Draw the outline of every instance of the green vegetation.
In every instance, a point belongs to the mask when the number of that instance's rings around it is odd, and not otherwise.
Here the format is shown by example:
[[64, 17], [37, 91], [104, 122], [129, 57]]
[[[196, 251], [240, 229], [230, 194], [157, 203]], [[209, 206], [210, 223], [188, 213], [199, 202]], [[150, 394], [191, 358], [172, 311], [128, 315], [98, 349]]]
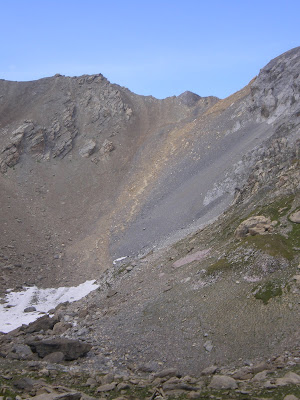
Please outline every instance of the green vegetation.
[[280, 296], [283, 294], [283, 290], [282, 283], [274, 281], [269, 281], [261, 285], [256, 286], [252, 291], [254, 293], [254, 297], [257, 299], [262, 300], [264, 304], [268, 304], [268, 303], [270, 299], [275, 297]]
[[258, 249], [263, 251], [271, 256], [276, 257], [282, 257], [290, 261], [293, 260], [295, 253], [292, 241], [288, 238], [287, 238], [282, 235], [276, 233], [274, 234], [259, 235], [253, 236], [249, 236], [244, 239], [241, 244], [249, 245], [253, 247], [254, 245]]
[[291, 232], [289, 232], [289, 237], [290, 243], [293, 248], [294, 252], [295, 251], [294, 247], [299, 248], [300, 248], [300, 224], [293, 223]]
[[265, 205], [259, 206], [248, 215], [245, 219], [255, 215], [262, 215], [267, 216], [271, 218], [271, 220], [277, 220], [281, 217], [287, 214], [291, 208], [293, 202], [295, 198], [295, 197], [294, 193], [293, 195], [285, 196], [278, 198], [271, 203]]
[[222, 272], [226, 270], [231, 266], [227, 259], [225, 258], [221, 258], [213, 264], [208, 267], [206, 271], [207, 276], [208, 275], [211, 275], [216, 274]]

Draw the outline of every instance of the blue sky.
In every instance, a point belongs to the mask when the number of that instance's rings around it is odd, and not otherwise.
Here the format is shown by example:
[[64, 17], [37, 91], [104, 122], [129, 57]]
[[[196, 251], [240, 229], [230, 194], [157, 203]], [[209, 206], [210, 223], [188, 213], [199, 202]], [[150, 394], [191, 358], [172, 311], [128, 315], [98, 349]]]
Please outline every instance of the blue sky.
[[279, 1], [275, 0], [245, 1], [157, 0], [0, 0], [1, 23], [0, 28], [0, 78], [10, 80], [32, 80], [60, 73], [68, 76], [101, 73], [111, 81], [127, 87], [135, 93], [162, 98], [179, 94], [186, 90], [195, 92], [202, 96], [213, 95], [223, 98], [240, 89], [250, 81], [268, 61], [287, 50], [300, 45], [300, 2], [292, 0]]

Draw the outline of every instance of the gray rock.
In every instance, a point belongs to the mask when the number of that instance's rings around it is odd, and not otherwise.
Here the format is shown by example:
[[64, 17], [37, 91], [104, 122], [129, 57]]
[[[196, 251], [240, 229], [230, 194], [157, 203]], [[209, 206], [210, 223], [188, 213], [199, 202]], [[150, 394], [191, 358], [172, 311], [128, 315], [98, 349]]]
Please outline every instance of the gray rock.
[[53, 328], [53, 334], [59, 335], [63, 333], [68, 329], [72, 327], [72, 324], [65, 322], [61, 321], [56, 323]]
[[156, 378], [173, 377], [179, 377], [181, 376], [178, 371], [177, 369], [173, 368], [169, 368], [164, 370], [163, 370], [154, 374], [155, 379]]
[[253, 375], [252, 371], [250, 367], [244, 367], [235, 371], [235, 372], [232, 377], [235, 379], [240, 380], [247, 380], [252, 378], [253, 376]]
[[94, 153], [96, 147], [96, 143], [92, 140], [88, 140], [83, 147], [79, 150], [79, 154], [83, 157], [88, 157]]
[[201, 375], [210, 375], [214, 374], [218, 371], [218, 367], [214, 365], [212, 366], [210, 366], [206, 368], [203, 371], [202, 369]]
[[32, 379], [25, 377], [13, 382], [13, 386], [19, 390], [28, 391], [32, 390], [33, 387], [35, 382]]
[[130, 385], [128, 383], [124, 382], [120, 382], [117, 386], [117, 390], [119, 391], [129, 389], [130, 387]]
[[255, 374], [259, 373], [260, 372], [267, 370], [270, 368], [269, 364], [268, 364], [264, 361], [263, 361], [259, 363], [254, 365], [252, 368], [252, 372]]
[[294, 396], [296, 395], [291, 394], [290, 395], [286, 395], [283, 400], [299, 400], [298, 397]]
[[284, 377], [276, 379], [276, 386], [283, 386], [291, 384], [296, 384], [296, 385], [300, 384], [300, 375], [297, 374], [293, 372], [289, 372], [285, 374]]
[[13, 349], [13, 351], [16, 355], [18, 359], [23, 360], [31, 360], [33, 357], [34, 356], [29, 346], [20, 344], [21, 345], [15, 345]]
[[209, 340], [205, 342], [203, 346], [207, 352], [211, 352], [213, 348], [213, 345], [211, 340]]
[[26, 327], [24, 329], [25, 332], [28, 333], [38, 332], [42, 330], [45, 331], [49, 330], [47, 329], [52, 329], [54, 325], [58, 322], [58, 320], [54, 318], [51, 318], [47, 315], [44, 316], [31, 323]]
[[97, 393], [111, 391], [115, 389], [117, 385], [116, 381], [111, 383], [99, 386], [97, 389]]
[[208, 387], [211, 389], [217, 389], [215, 390], [224, 389], [236, 389], [238, 386], [235, 380], [231, 377], [230, 377], [223, 375], [217, 375], [213, 376], [212, 380]]
[[268, 371], [262, 371], [258, 373], [252, 378], [253, 383], [254, 382], [260, 382], [266, 380]]
[[25, 313], [29, 312], [33, 312], [37, 310], [36, 309], [34, 306], [28, 306], [30, 307], [26, 307], [24, 310]]
[[97, 384], [97, 383], [96, 379], [89, 377], [86, 382], [86, 385], [91, 387], [95, 387]]
[[51, 363], [59, 363], [63, 361], [65, 357], [63, 353], [61, 352], [53, 352], [53, 353], [46, 355], [43, 360], [48, 362]]
[[113, 382], [114, 380], [114, 375], [111, 373], [105, 375], [100, 378], [100, 381], [102, 385], [107, 384], [109, 384]]
[[40, 340], [28, 342], [28, 344], [33, 352], [38, 353], [39, 357], [43, 358], [49, 354], [56, 352], [62, 352], [64, 355], [64, 359], [68, 361], [74, 360], [87, 354], [90, 349], [91, 349], [91, 345], [79, 341], [67, 339], [59, 338], [61, 339]]

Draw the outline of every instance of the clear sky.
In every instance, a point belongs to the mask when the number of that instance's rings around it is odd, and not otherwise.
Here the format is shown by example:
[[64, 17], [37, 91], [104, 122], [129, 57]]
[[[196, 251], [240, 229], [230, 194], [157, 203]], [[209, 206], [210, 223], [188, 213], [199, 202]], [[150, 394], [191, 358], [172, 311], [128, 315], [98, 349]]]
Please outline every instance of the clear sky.
[[223, 98], [240, 89], [250, 81], [268, 61], [286, 51], [300, 45], [300, 0], [294, 0], [222, 0], [70, 0], [0, 0], [1, 23], [0, 28], [0, 78], [10, 80], [32, 80], [60, 73], [68, 76], [101, 73], [111, 81], [127, 87], [135, 93], [163, 98], [190, 90], [202, 96], [213, 95]]

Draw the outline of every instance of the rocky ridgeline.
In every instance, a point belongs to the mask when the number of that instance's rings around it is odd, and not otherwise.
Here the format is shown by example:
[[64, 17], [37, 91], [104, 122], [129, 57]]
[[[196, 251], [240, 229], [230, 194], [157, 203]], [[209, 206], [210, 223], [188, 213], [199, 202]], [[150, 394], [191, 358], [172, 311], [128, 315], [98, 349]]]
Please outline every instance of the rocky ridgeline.
[[[108, 134], [112, 136], [118, 133], [122, 124], [129, 120], [132, 114], [132, 110], [123, 100], [120, 91], [113, 86], [101, 75], [94, 75], [77, 78], [66, 78], [60, 75], [49, 79], [61, 81], [62, 91], [66, 90], [65, 85], [71, 82], [72, 91], [67, 91], [58, 101], [59, 113], [53, 112], [58, 116], [46, 115], [42, 112], [36, 120], [25, 120], [18, 128], [11, 131], [12, 126], [6, 126], [2, 132], [6, 138], [0, 153], [0, 171], [4, 173], [19, 162], [21, 155], [27, 154], [37, 160], [48, 160], [52, 158], [64, 158], [74, 147], [78, 136], [82, 144], [77, 144], [77, 151], [85, 158], [100, 150], [100, 156], [113, 150], [115, 146], [104, 136]], [[51, 87], [49, 87], [49, 98], [46, 103], [51, 102]], [[52, 112], [49, 107], [48, 113]]]
[[300, 61], [298, 55], [298, 48], [296, 48], [274, 59], [265, 66], [260, 72], [258, 76], [251, 86], [251, 94], [254, 110], [259, 110], [259, 119], [266, 121], [271, 124], [284, 117], [288, 116], [299, 117], [299, 96], [300, 77], [299, 73], [300, 67]]

